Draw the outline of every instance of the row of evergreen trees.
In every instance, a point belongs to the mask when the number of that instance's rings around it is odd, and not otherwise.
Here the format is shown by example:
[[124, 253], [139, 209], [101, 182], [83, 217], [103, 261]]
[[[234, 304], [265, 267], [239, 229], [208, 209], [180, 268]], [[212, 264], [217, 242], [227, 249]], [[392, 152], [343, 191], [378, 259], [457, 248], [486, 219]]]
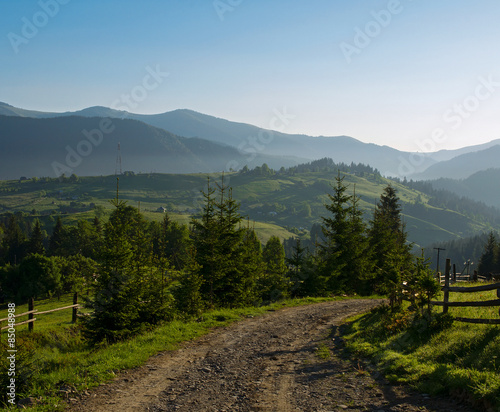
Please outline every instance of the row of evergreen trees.
[[[114, 209], [108, 221], [80, 222], [75, 227], [65, 227], [58, 221], [46, 247], [38, 234], [25, 239], [24, 245], [38, 243], [37, 249], [30, 249], [19, 265], [12, 252], [24, 242], [12, 243], [11, 233], [18, 232], [13, 221], [7, 226], [3, 244], [6, 263], [0, 271], [0, 284], [5, 292], [22, 297], [71, 290], [91, 290], [87, 304], [92, 313], [84, 323], [84, 333], [93, 342], [121, 340], [147, 327], [180, 315], [197, 316], [205, 309], [255, 305], [291, 296], [318, 296], [345, 293], [369, 294], [375, 292], [388, 294], [394, 304], [403, 294], [403, 281], [416, 288], [423, 278], [429, 278], [422, 262], [412, 257], [401, 215], [401, 207], [395, 189], [390, 186], [385, 188], [369, 224], [364, 221], [355, 192], [351, 194], [339, 173], [333, 186], [322, 222], [322, 234], [314, 253], [310, 253], [296, 241], [290, 258], [285, 259], [284, 246], [277, 237], [271, 237], [263, 248], [250, 224], [239, 212], [240, 204], [233, 199], [231, 189], [222, 181], [213, 183], [209, 178], [203, 194], [203, 207], [200, 215], [192, 219], [190, 227], [174, 222], [166, 215], [162, 223], [148, 222], [137, 208], [131, 207], [117, 198], [113, 202]], [[16, 290], [18, 276], [24, 286]]]

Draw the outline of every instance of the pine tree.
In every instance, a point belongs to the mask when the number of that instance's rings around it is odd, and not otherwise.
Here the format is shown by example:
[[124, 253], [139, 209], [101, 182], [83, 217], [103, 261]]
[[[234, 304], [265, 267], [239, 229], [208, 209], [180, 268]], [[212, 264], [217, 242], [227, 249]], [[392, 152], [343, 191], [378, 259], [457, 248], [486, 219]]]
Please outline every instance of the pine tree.
[[322, 217], [323, 225], [322, 224], [323, 236], [326, 242], [319, 245], [318, 253], [320, 265], [319, 269], [326, 281], [327, 291], [340, 290], [345, 290], [345, 276], [342, 276], [344, 268], [347, 264], [346, 259], [349, 232], [350, 232], [348, 217], [350, 212], [349, 202], [352, 197], [346, 193], [347, 187], [343, 182], [344, 178], [339, 175], [335, 178], [336, 185], [332, 187], [334, 191], [333, 194], [327, 194], [331, 203], [324, 206], [331, 213], [331, 217]]
[[114, 201], [115, 208], [104, 228], [104, 244], [102, 252], [100, 269], [95, 286], [94, 298], [87, 301], [87, 306], [94, 310], [84, 325], [84, 333], [91, 341], [98, 342], [104, 340], [112, 342], [126, 338], [137, 333], [149, 325], [154, 324], [171, 316], [173, 309], [173, 298], [166, 290], [168, 285], [164, 283], [163, 272], [158, 270], [153, 264], [152, 257], [152, 243], [147, 234], [147, 224], [138, 210], [125, 204], [124, 202]]
[[28, 244], [28, 253], [31, 253], [43, 255], [45, 254], [44, 240], [45, 238], [44, 234], [41, 229], [40, 223], [38, 219], [36, 219]]
[[54, 227], [53, 232], [49, 240], [49, 244], [48, 253], [52, 256], [59, 255], [62, 256], [68, 254], [64, 252], [65, 230], [63, 226], [62, 221], [60, 216], [58, 216]]
[[493, 232], [490, 232], [488, 236], [487, 244], [485, 245], [484, 250], [480, 258], [478, 268], [478, 272], [481, 274], [493, 273], [498, 272], [498, 245], [497, 241]]
[[301, 246], [301, 239], [297, 237], [292, 248], [292, 253], [290, 258], [286, 258], [285, 260], [288, 266], [288, 271], [287, 276], [289, 277], [291, 296], [304, 296], [317, 294], [317, 291], [324, 291], [323, 281], [322, 283], [318, 277], [319, 271], [312, 271], [316, 276], [310, 277], [311, 272], [308, 269], [307, 264], [310, 263], [307, 254], [307, 249]]
[[218, 258], [218, 249], [219, 227], [216, 221], [214, 199], [215, 190], [210, 184], [210, 179], [208, 176], [207, 181], [207, 189], [202, 194], [204, 201], [202, 214], [200, 219], [193, 218], [191, 222], [193, 229], [193, 237], [194, 245], [196, 250], [197, 262], [200, 266], [200, 274], [202, 281], [201, 290], [202, 294], [207, 301], [207, 307], [214, 308], [216, 301], [216, 291], [215, 289], [222, 274], [222, 265]]
[[254, 229], [250, 228], [250, 224], [248, 221], [248, 225], [243, 234], [242, 242], [240, 247], [241, 251], [241, 264], [242, 268], [241, 272], [240, 285], [238, 289], [237, 295], [235, 295], [239, 306], [255, 305], [259, 299], [257, 287], [258, 287], [258, 280], [262, 278], [264, 271], [264, 264], [262, 258], [262, 246]]
[[200, 274], [201, 267], [196, 263], [196, 259], [194, 247], [191, 247], [188, 253], [188, 258], [182, 271], [179, 277], [179, 284], [174, 293], [177, 306], [180, 311], [190, 316], [200, 316], [204, 308], [204, 302], [201, 290], [203, 280]]
[[222, 275], [218, 283], [217, 288], [219, 295], [219, 300], [222, 306], [240, 306], [245, 304], [247, 296], [246, 286], [249, 281], [248, 277], [249, 273], [245, 271], [243, 259], [243, 245], [245, 229], [241, 228], [240, 224], [243, 219], [239, 212], [240, 205], [232, 198], [232, 189], [224, 184], [224, 175], [220, 184], [216, 182], [218, 198], [214, 203], [216, 222], [218, 228], [217, 251], [219, 262], [221, 265]]
[[359, 207], [360, 198], [356, 196], [355, 186], [351, 200], [351, 204], [349, 212], [350, 234], [348, 237], [348, 248], [349, 253], [347, 263], [345, 269], [347, 277], [346, 284], [348, 290], [363, 294], [372, 292], [369, 288], [369, 282], [373, 276], [373, 270], [371, 254], [369, 246], [368, 229], [363, 219], [363, 213]]
[[289, 282], [286, 276], [287, 271], [287, 267], [285, 263], [285, 253], [283, 245], [277, 236], [271, 236], [264, 247], [262, 255], [265, 266], [265, 271], [259, 282], [259, 290], [264, 301], [273, 301], [285, 298], [288, 296], [289, 288]]
[[5, 252], [5, 259], [6, 263], [15, 264], [19, 264], [26, 255], [27, 243], [27, 239], [19, 224], [15, 215], [10, 215], [8, 223], [5, 232], [3, 240], [3, 249]]
[[371, 273], [369, 262], [368, 244], [365, 225], [362, 212], [359, 208], [359, 199], [354, 192], [352, 196], [346, 193], [348, 187], [344, 183], [344, 178], [337, 174], [336, 183], [333, 187], [333, 194], [328, 194], [331, 203], [324, 206], [332, 215], [323, 219], [323, 235], [324, 243], [320, 244], [318, 253], [320, 269], [327, 283], [327, 291], [356, 292], [360, 293], [365, 291], [365, 283]]
[[208, 307], [240, 306], [250, 303], [255, 296], [255, 274], [248, 268], [256, 263], [250, 258], [246, 250], [255, 244], [250, 237], [245, 238], [246, 230], [241, 227], [242, 217], [239, 212], [240, 205], [233, 199], [231, 190], [224, 182], [224, 175], [220, 183], [216, 183], [216, 189], [212, 187], [208, 178], [207, 190], [203, 192], [204, 202], [201, 218], [192, 220], [194, 245], [196, 249], [197, 261], [201, 267], [200, 274], [203, 280], [201, 290]]
[[169, 215], [165, 213], [164, 218], [160, 226], [155, 254], [162, 257], [167, 258], [175, 270], [182, 270], [189, 260], [189, 250], [191, 247], [191, 241], [189, 235], [189, 231], [188, 227], [170, 219]]
[[404, 274], [411, 270], [412, 261], [411, 246], [407, 241], [407, 235], [401, 214], [401, 207], [395, 189], [390, 185], [385, 188], [378, 204], [376, 205], [369, 235], [370, 246], [377, 275], [373, 280], [373, 288], [383, 293], [388, 293], [391, 299], [391, 304], [395, 304], [399, 302]]

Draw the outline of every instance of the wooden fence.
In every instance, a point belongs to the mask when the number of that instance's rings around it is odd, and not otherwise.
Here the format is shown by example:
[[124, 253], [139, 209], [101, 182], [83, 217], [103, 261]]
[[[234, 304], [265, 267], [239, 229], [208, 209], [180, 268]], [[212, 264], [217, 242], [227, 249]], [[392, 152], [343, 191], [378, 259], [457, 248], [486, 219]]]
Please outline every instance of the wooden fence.
[[[68, 309], [72, 308], [72, 322], [75, 323], [77, 319], [78, 315], [78, 309], [80, 305], [78, 303], [78, 295], [76, 292], [73, 297], [73, 305], [62, 307], [40, 312], [34, 308], [34, 299], [30, 297], [28, 304], [28, 311], [14, 316], [16, 318], [28, 315], [28, 320], [12, 325], [15, 327], [23, 325], [28, 323], [28, 329], [30, 332], [34, 330], [34, 324], [37, 319], [33, 316], [37, 315], [37, 316], [45, 314]], [[1, 338], [1, 331], [9, 328], [11, 326], [0, 327], [0, 336]], [[10, 318], [4, 318], [0, 320], [0, 326], [2, 322], [6, 321]]]
[[[443, 301], [432, 301], [431, 304], [441, 306], [443, 306], [443, 313], [447, 313], [449, 307], [483, 307], [500, 306], [500, 283], [470, 287], [450, 287], [450, 278], [451, 264], [450, 259], [446, 259], [446, 266], [444, 284], [442, 288], [444, 295]], [[499, 299], [485, 301], [465, 302], [449, 302], [449, 296], [450, 292], [459, 293], [466, 293], [488, 291], [497, 289], [497, 296]], [[454, 317], [454, 320], [464, 322], [482, 324], [500, 324], [500, 319], [477, 319]]]

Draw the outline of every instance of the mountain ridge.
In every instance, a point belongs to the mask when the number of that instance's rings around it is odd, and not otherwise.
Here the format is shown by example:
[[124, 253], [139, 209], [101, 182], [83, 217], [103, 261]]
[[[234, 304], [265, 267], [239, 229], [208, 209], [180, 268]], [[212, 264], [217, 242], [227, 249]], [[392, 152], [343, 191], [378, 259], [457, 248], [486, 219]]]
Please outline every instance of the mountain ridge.
[[[121, 154], [125, 170], [142, 172], [185, 173], [222, 171], [227, 167], [228, 161], [244, 165], [246, 160], [236, 149], [198, 138], [186, 138], [133, 119], [116, 119], [93, 117], [69, 116], [46, 118], [30, 118], [0, 115], [0, 179], [15, 179], [22, 176], [51, 177], [58, 177], [62, 174], [93, 175], [113, 174], [116, 170], [118, 153], [117, 148], [121, 142]], [[253, 160], [279, 164], [292, 165], [298, 161], [285, 158], [277, 158], [262, 156]]]
[[[390, 176], [425, 179], [442, 177], [439, 173], [439, 166], [433, 167], [462, 155], [481, 151], [500, 143], [500, 138], [489, 143], [451, 150], [443, 150], [425, 154], [420, 165], [409, 168], [404, 167], [415, 153], [401, 151], [390, 146], [364, 142], [349, 136], [310, 136], [302, 134], [287, 134], [279, 131], [261, 128], [246, 123], [236, 122], [186, 109], [178, 109], [168, 112], [156, 114], [136, 114], [101, 106], [94, 106], [71, 112], [55, 113], [21, 109], [5, 103], [0, 103], [0, 115], [41, 118], [66, 117], [70, 116], [101, 117], [136, 120], [183, 137], [196, 137], [237, 149], [241, 158], [247, 160], [239, 163], [239, 167], [256, 160], [256, 158], [263, 159], [267, 156], [285, 156], [290, 161], [284, 166], [291, 164], [293, 157], [299, 162], [329, 157], [338, 162], [351, 162], [368, 164], [380, 170], [383, 175]], [[470, 170], [470, 174], [483, 169], [482, 162], [478, 162], [475, 169]], [[285, 123], [292, 120], [281, 114]]]

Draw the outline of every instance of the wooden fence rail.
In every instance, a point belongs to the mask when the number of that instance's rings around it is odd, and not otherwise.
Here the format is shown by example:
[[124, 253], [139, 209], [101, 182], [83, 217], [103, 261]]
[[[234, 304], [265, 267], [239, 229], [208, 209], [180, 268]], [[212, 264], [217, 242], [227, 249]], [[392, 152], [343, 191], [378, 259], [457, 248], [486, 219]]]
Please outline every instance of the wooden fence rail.
[[[483, 307], [500, 306], [500, 283], [470, 287], [450, 287], [450, 277], [451, 263], [450, 259], [446, 259], [446, 267], [444, 281], [445, 284], [442, 288], [444, 295], [443, 301], [432, 301], [431, 305], [443, 306], [443, 313], [447, 313], [449, 307]], [[470, 293], [486, 291], [490, 291], [491, 290], [497, 290], [497, 296], [499, 299], [486, 301], [464, 302], [449, 302], [449, 296], [450, 292], [457, 293]], [[462, 322], [481, 324], [500, 324], [500, 319], [477, 319], [454, 317], [454, 320]]]
[[[38, 319], [33, 316], [36, 315], [41, 315], [54, 312], [68, 309], [72, 308], [72, 323], [76, 322], [78, 315], [78, 309], [80, 306], [78, 303], [78, 295], [76, 292], [73, 297], [73, 305], [53, 309], [44, 311], [41, 312], [34, 308], [34, 301], [31, 297], [28, 303], [28, 311], [20, 314], [17, 314], [13, 317], [16, 318], [28, 315], [28, 320], [14, 324], [13, 327], [22, 326], [20, 325], [28, 324], [28, 328], [30, 332], [34, 330], [34, 322]], [[0, 338], [1, 336], [1, 331], [2, 331], [11, 327], [8, 325], [0, 328]], [[0, 320], [0, 327], [2, 322], [6, 321], [10, 318], [4, 318]]]

